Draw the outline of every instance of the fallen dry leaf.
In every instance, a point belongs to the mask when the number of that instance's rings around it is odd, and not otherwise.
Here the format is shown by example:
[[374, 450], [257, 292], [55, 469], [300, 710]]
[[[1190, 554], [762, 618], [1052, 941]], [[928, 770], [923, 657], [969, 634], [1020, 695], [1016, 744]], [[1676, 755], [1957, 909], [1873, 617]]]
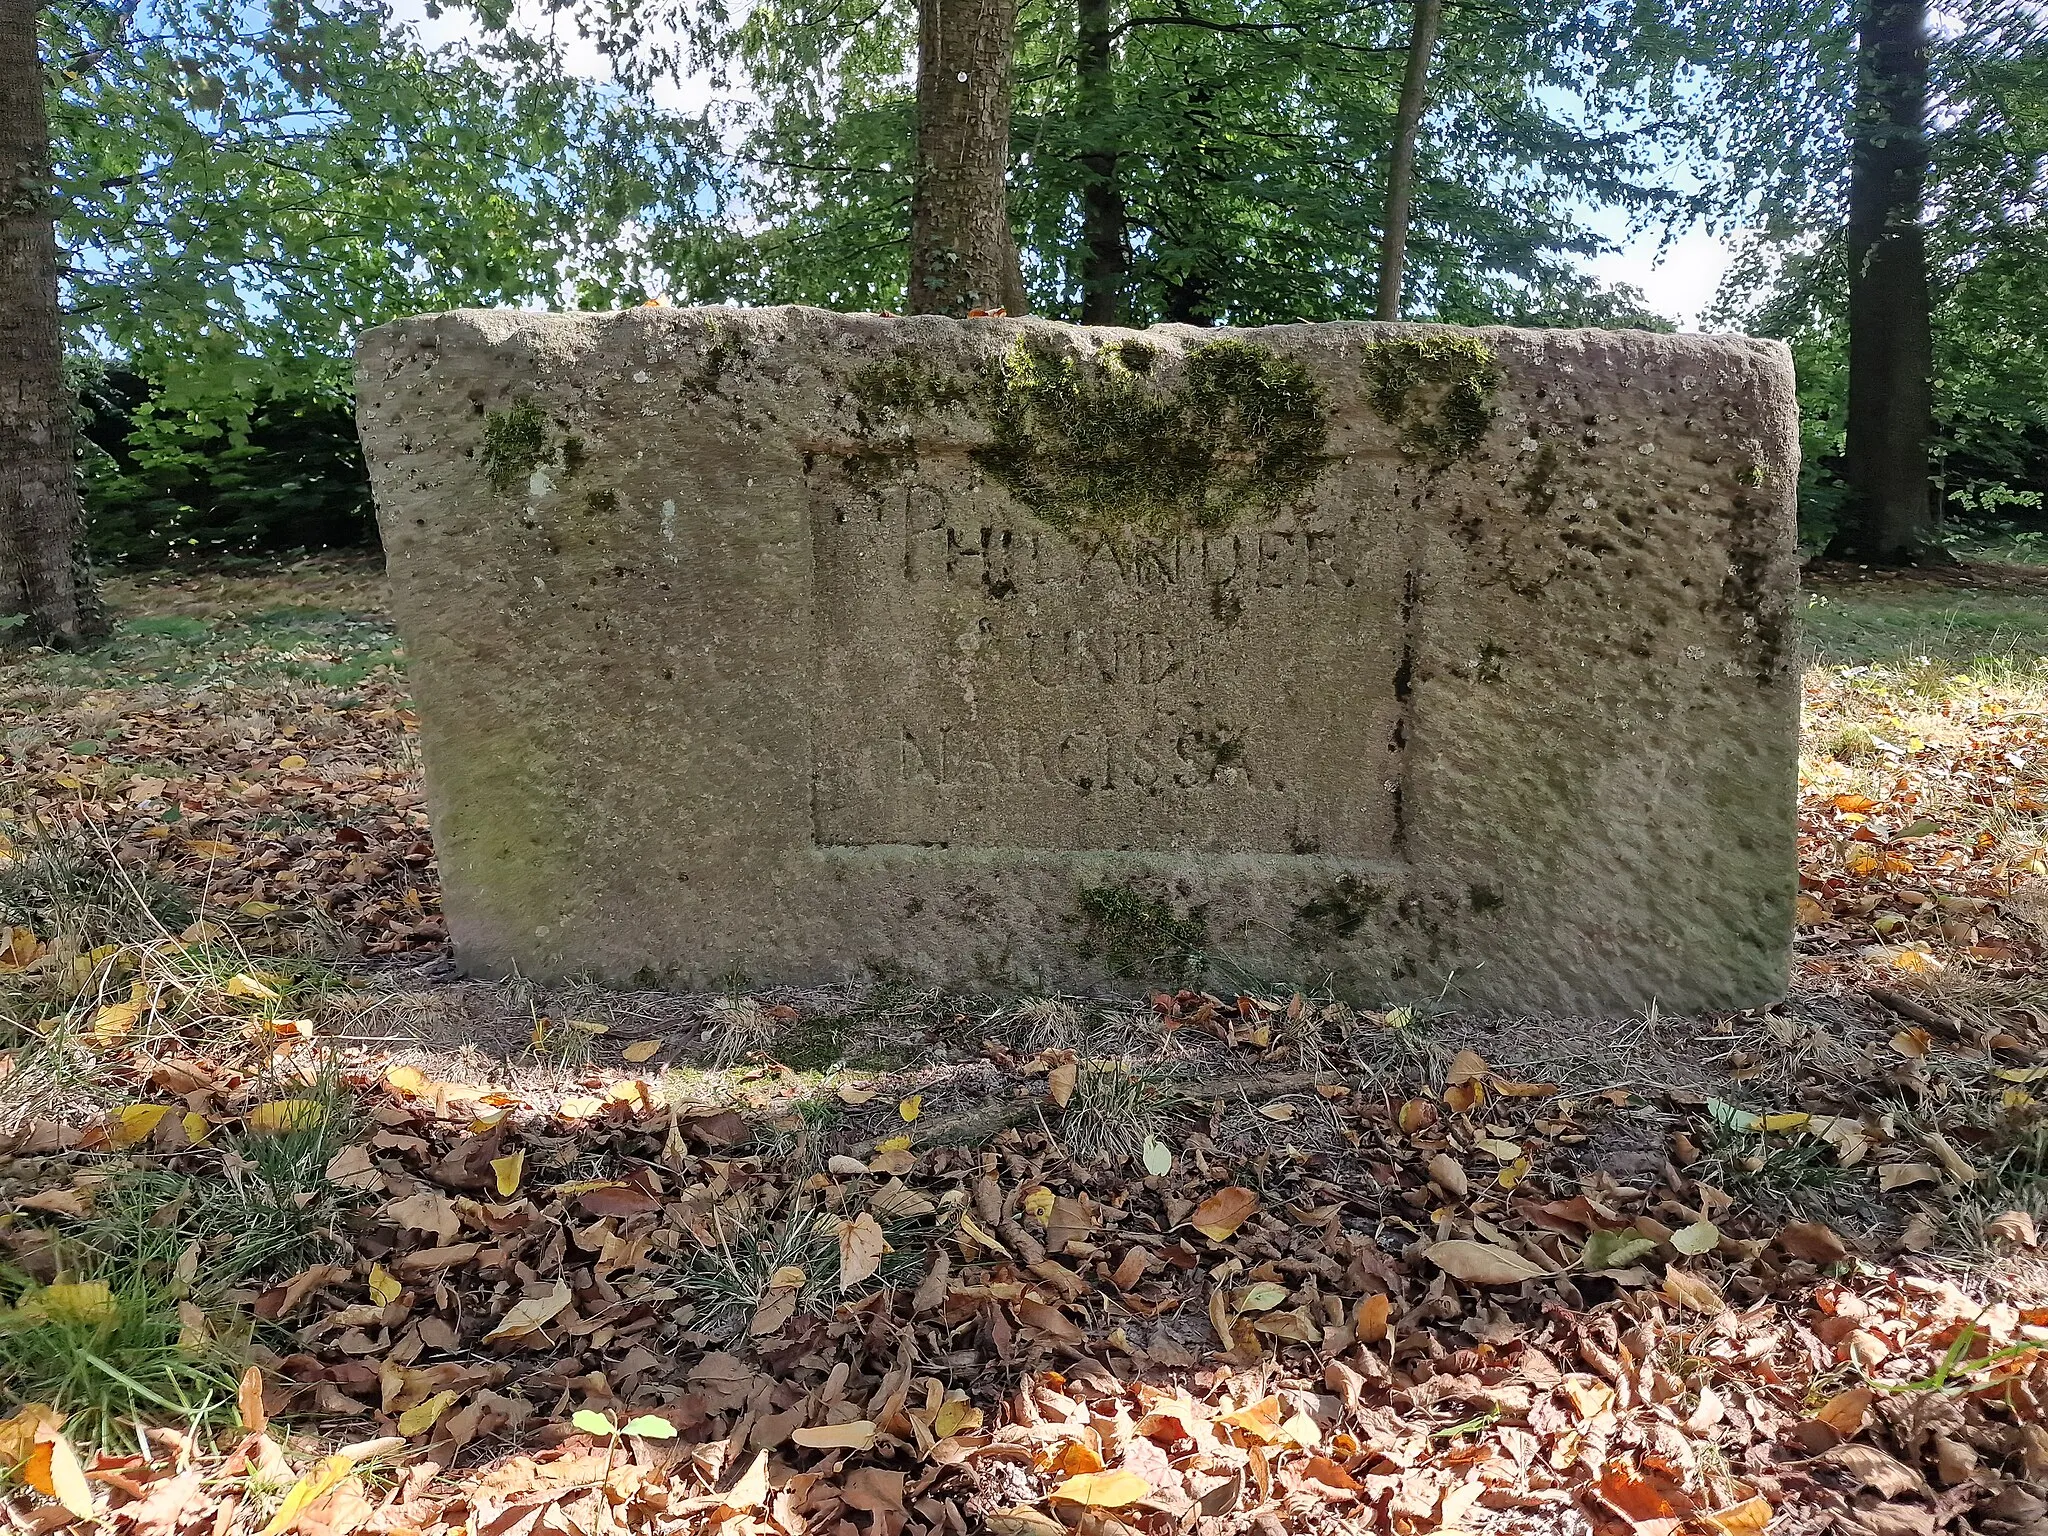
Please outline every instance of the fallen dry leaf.
[[1142, 1476], [1124, 1469], [1085, 1473], [1069, 1478], [1051, 1490], [1049, 1498], [1100, 1508], [1119, 1508], [1148, 1497], [1154, 1490]]
[[1232, 1236], [1260, 1206], [1255, 1191], [1239, 1186], [1229, 1186], [1204, 1199], [1191, 1215], [1190, 1223], [1197, 1231], [1214, 1241], [1222, 1242]]
[[1514, 1251], [1491, 1244], [1472, 1240], [1448, 1240], [1428, 1245], [1423, 1256], [1455, 1279], [1475, 1285], [1513, 1285], [1545, 1276], [1548, 1271]]

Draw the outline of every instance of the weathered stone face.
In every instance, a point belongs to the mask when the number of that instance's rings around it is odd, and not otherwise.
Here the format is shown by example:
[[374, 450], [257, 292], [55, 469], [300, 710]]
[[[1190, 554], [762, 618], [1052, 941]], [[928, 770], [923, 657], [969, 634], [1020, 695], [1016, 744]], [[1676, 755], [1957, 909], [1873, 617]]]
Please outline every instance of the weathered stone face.
[[1786, 350], [1743, 338], [1334, 324], [1241, 331], [1079, 329], [1039, 321], [899, 319], [788, 308], [565, 316], [463, 311], [382, 326], [359, 347], [360, 419], [423, 727], [431, 811], [458, 956], [470, 969], [695, 985], [905, 974], [972, 987], [1178, 981], [1205, 966], [1233, 981], [1325, 983], [1375, 1002], [1438, 994], [1507, 1007], [1666, 1011], [1753, 1005], [1784, 983], [1794, 895], [1795, 675], [1790, 643], [1796, 419]]

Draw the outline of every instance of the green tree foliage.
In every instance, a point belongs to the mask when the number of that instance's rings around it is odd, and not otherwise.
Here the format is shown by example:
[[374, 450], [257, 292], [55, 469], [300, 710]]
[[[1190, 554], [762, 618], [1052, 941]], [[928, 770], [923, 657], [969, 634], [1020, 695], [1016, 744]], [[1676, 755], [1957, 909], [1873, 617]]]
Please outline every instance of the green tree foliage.
[[637, 231], [651, 220], [680, 235], [717, 207], [703, 127], [568, 75], [548, 48], [510, 37], [487, 49], [426, 51], [373, 0], [58, 0], [44, 20], [67, 301], [79, 349], [147, 380], [147, 397], [130, 401], [126, 473], [97, 480], [96, 497], [140, 516], [136, 471], [175, 482], [197, 455], [224, 451], [246, 471], [250, 424], [266, 412], [273, 429], [296, 412], [331, 410], [348, 399], [347, 353], [360, 329], [396, 315], [470, 304], [634, 304], [651, 284]]
[[316, 392], [271, 393], [252, 405], [232, 402], [245, 424], [231, 435], [203, 417], [181, 416], [187, 432], [173, 431], [171, 420], [160, 416], [143, 444], [135, 438], [135, 412], [151, 400], [147, 382], [132, 373], [94, 373], [81, 390], [84, 492], [91, 513], [88, 534], [98, 568], [368, 545], [376, 542], [371, 494], [349, 399]]
[[[1138, 325], [1168, 318], [1248, 323], [1371, 315], [1385, 160], [1407, 40], [1407, 7], [1326, 0], [1132, 0], [1114, 12], [1114, 86], [1106, 122], [1094, 101], [1084, 115], [1072, 0], [1030, 0], [1020, 9], [1012, 199], [1034, 311], [1071, 317], [1079, 312], [1083, 243], [1078, 214], [1094, 148], [1114, 144], [1131, 246], [1125, 313]], [[1456, 320], [1607, 318], [1611, 323], [1656, 323], [1632, 296], [1602, 292], [1574, 259], [1600, 247], [1583, 222], [1588, 203], [1622, 204], [1651, 219], [1680, 200], [1659, 186], [1656, 126], [1623, 110], [1657, 59], [1601, 8], [1567, 14], [1458, 3], [1447, 7], [1421, 156], [1417, 220], [1410, 246], [1412, 313]], [[909, 4], [822, 0], [813, 5], [759, 4], [723, 41], [725, 61], [752, 96], [730, 112], [752, 227], [726, 240], [676, 250], [687, 288], [753, 301], [796, 300], [849, 308], [901, 308], [914, 108], [908, 85], [915, 22]], [[1590, 85], [1601, 106], [1566, 106]]]
[[[2012, 0], [1968, 0], [1945, 15], [1930, 50], [1936, 90], [1927, 226], [1934, 298], [1934, 458], [1937, 493], [1952, 515], [2013, 512], [2035, 519], [2048, 483], [2048, 233], [2048, 29], [2038, 8]], [[1789, 341], [1799, 368], [1803, 443], [1802, 518], [1810, 537], [1824, 541], [1843, 502], [1839, 469], [1846, 419], [1846, 259], [1842, 231], [1852, 90], [1854, 9], [1846, 4], [1738, 0], [1694, 13], [1692, 49], [1717, 67], [1702, 78], [1709, 96], [1695, 113], [1701, 163], [1724, 168], [1701, 204], [1723, 217], [1744, 216], [1756, 225], [1725, 285], [1715, 318], [1722, 323]], [[1750, 54], [1731, 47], [1728, 39], [1762, 36], [1775, 42]]]

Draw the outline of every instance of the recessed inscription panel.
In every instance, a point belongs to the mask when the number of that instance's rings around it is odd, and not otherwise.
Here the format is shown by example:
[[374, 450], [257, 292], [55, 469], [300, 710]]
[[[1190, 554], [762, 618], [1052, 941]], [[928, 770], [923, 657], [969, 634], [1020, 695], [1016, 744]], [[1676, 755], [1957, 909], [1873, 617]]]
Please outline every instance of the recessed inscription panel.
[[820, 843], [1389, 855], [1399, 852], [1406, 548], [1390, 504], [1327, 500], [1236, 531], [1081, 543], [1038, 522], [965, 463], [927, 457], [917, 469], [890, 482], [857, 484], [822, 462], [813, 473], [815, 644], [820, 687], [813, 718], [815, 836]]

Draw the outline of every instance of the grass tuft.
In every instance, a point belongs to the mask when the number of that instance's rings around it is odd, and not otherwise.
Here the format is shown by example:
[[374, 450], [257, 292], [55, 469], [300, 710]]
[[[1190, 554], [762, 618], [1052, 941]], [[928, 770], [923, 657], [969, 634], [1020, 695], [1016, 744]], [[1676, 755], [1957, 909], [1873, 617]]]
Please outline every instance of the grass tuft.
[[1180, 1101], [1173, 1079], [1163, 1072], [1126, 1061], [1096, 1061], [1083, 1066], [1077, 1076], [1075, 1088], [1058, 1117], [1054, 1132], [1071, 1156], [1084, 1162], [1105, 1163], [1131, 1162], [1139, 1159], [1147, 1139], [1157, 1135], [1168, 1125], [1172, 1111]]

